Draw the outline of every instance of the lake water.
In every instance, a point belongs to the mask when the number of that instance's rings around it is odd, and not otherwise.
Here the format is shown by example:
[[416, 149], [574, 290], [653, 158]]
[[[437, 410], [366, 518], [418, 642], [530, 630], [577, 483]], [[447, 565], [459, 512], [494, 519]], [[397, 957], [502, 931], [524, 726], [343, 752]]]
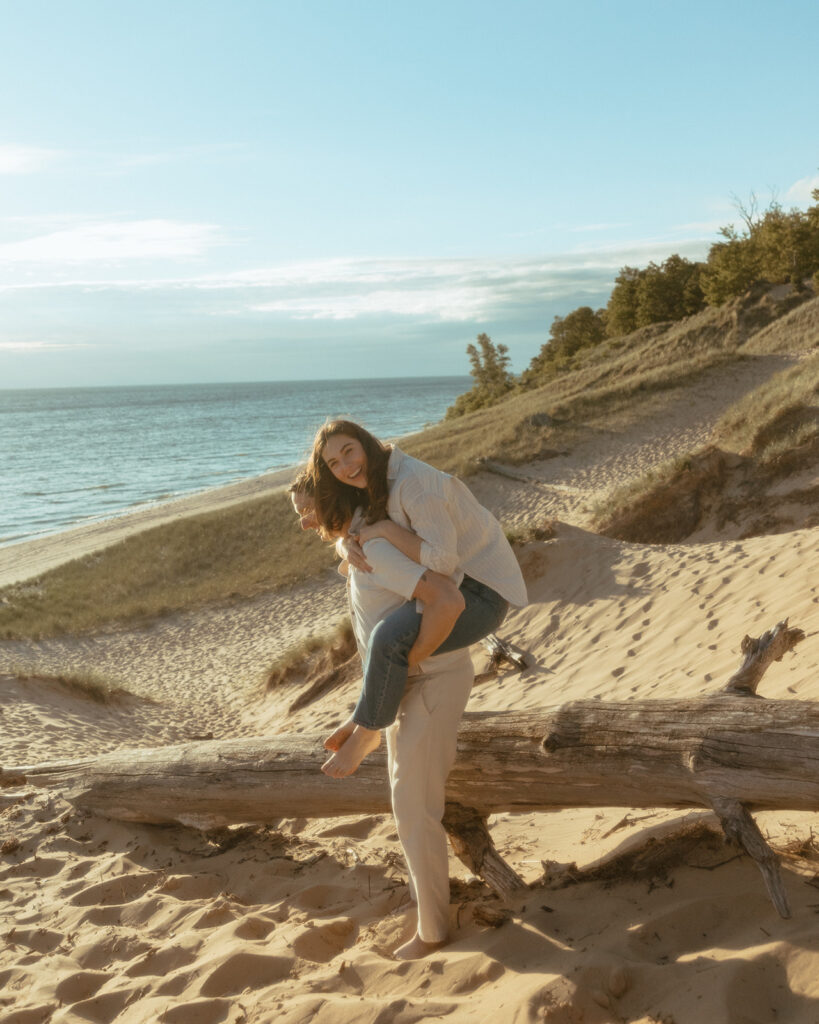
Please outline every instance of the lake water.
[[225, 484], [302, 461], [309, 452], [312, 435], [326, 418], [341, 416], [358, 421], [378, 437], [387, 438], [409, 433], [441, 419], [456, 396], [471, 387], [469, 377], [392, 379], [15, 390], [0, 391], [0, 546], [127, 511], [142, 505]]

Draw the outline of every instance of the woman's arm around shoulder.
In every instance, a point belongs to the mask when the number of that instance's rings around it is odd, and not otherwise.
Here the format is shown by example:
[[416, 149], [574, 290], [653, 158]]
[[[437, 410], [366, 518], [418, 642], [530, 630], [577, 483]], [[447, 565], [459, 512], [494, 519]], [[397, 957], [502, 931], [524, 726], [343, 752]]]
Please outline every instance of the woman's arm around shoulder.
[[419, 540], [417, 556], [405, 551], [408, 556], [436, 572], [446, 576], [451, 575], [458, 567], [458, 532], [446, 491], [447, 475], [422, 463], [415, 464], [424, 468], [422, 472], [408, 474], [397, 480], [390, 495], [390, 504], [395, 503], [408, 521], [412, 530]]

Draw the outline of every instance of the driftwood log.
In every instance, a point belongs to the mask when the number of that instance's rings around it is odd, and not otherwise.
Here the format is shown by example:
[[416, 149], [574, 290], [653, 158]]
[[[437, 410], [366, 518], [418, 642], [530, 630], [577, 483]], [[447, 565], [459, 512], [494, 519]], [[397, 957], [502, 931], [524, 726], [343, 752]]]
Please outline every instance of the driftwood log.
[[[493, 848], [485, 823], [489, 813], [594, 806], [709, 808], [716, 812], [728, 837], [741, 845], [758, 863], [773, 903], [782, 916], [790, 915], [777, 859], [749, 814], [754, 809], [819, 810], [819, 703], [794, 700], [762, 700], [755, 689], [767, 666], [791, 650], [805, 635], [783, 622], [757, 640], [743, 640], [744, 665], [721, 692], [700, 698], [610, 702], [583, 700], [540, 711], [465, 714], [459, 737], [458, 758], [448, 780], [446, 825], [458, 856], [501, 893], [508, 894], [524, 884]], [[69, 800], [93, 812], [125, 821], [184, 824], [204, 829], [235, 823], [267, 822], [284, 817], [319, 817], [388, 812], [389, 798], [383, 749], [371, 754], [353, 777], [334, 781], [317, 770], [324, 756], [320, 734], [199, 742], [153, 749], [120, 750], [97, 758], [0, 770], [0, 787], [58, 786]]]

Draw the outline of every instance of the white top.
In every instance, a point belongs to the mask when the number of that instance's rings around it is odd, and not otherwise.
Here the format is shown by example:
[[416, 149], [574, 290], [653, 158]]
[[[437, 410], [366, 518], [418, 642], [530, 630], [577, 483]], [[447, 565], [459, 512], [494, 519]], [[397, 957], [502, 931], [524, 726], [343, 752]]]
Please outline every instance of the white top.
[[[363, 547], [367, 560], [374, 570], [370, 573], [351, 569], [348, 578], [348, 593], [353, 629], [362, 663], [365, 659], [371, 632], [382, 619], [410, 599], [426, 567], [409, 559], [384, 538], [376, 538], [365, 543]], [[448, 663], [466, 659], [471, 668], [467, 650], [459, 650], [425, 659], [411, 674], [441, 669]]]
[[414, 531], [422, 539], [420, 557], [423, 565], [446, 576], [463, 573], [492, 588], [511, 604], [522, 607], [528, 603], [526, 588], [519, 565], [498, 521], [474, 496], [462, 481], [393, 448], [388, 460], [387, 475], [389, 492], [387, 509], [388, 517], [401, 526]]

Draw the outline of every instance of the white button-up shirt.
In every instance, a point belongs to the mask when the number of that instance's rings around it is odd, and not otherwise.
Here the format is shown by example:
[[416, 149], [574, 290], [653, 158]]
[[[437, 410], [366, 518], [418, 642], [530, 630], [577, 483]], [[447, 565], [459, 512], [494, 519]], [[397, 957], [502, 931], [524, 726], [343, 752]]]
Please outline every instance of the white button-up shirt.
[[421, 539], [420, 559], [423, 565], [446, 576], [465, 574], [493, 589], [512, 605], [523, 606], [528, 603], [526, 588], [519, 565], [499, 522], [474, 496], [463, 482], [393, 448], [389, 458], [387, 473], [389, 492], [387, 510], [390, 519], [403, 527], [414, 531]]

